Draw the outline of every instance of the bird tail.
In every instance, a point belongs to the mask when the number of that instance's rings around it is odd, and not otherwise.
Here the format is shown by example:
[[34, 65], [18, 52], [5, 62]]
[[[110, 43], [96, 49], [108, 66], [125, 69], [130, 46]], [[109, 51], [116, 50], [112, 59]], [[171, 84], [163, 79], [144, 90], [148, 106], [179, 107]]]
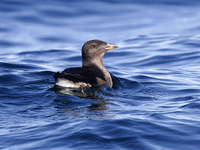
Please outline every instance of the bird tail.
[[54, 76], [55, 81], [58, 77], [59, 77], [61, 73], [59, 72], [57, 72]]

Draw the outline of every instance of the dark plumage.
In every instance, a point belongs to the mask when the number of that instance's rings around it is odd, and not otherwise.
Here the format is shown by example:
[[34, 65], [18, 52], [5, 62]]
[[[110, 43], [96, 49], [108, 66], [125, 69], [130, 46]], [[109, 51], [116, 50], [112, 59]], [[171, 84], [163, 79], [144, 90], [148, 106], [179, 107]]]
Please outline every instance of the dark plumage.
[[112, 44], [109, 44], [105, 42], [98, 40], [92, 40], [85, 43], [82, 48], [82, 67], [70, 68], [66, 69], [60, 73], [61, 72], [57, 72], [54, 76], [55, 80], [55, 85], [58, 85], [64, 87], [76, 88], [81, 89], [93, 87], [96, 87], [104, 85], [111, 87], [113, 86], [112, 79], [110, 74], [106, 69], [103, 64], [103, 57], [107, 51], [112, 49], [117, 48], [117, 46]]

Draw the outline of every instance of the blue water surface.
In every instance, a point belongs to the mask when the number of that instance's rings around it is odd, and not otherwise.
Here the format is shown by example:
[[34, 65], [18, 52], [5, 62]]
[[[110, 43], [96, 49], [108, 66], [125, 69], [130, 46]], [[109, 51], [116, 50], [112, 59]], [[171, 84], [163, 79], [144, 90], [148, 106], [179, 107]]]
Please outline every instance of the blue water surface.
[[[185, 1], [179, 0], [162, 0], [158, 1], [152, 0], [126, 0], [102, 0], [84, 1], [78, 0], [74, 1], [64, 0], [45, 0], [41, 1], [31, 0], [0, 0], [0, 7], [0, 124], [0, 149], [12, 150], [35, 149], [115, 149], [160, 150], [199, 150], [200, 146], [200, 21], [200, 1], [196, 0]], [[62, 94], [55, 90], [53, 75], [57, 72], [69, 67], [81, 66], [81, 47], [87, 40], [98, 39], [119, 45], [120, 48], [110, 51], [104, 56], [104, 64], [113, 76], [114, 88], [103, 87], [94, 91], [94, 95], [90, 97], [80, 97], [68, 94]]]

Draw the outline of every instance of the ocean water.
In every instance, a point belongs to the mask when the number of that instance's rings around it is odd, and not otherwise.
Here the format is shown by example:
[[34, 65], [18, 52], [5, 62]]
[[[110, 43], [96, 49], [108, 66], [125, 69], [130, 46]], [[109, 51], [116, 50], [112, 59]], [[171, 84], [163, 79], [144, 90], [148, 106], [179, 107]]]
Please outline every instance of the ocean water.
[[[0, 124], [0, 149], [10, 150], [37, 149], [99, 149], [126, 149], [149, 150], [199, 150], [200, 146], [200, 21], [200, 1], [196, 0], [185, 1], [179, 0], [150, 0], [146, 1], [142, 0], [102, 0], [84, 1], [78, 0], [74, 1], [64, 0], [45, 0], [41, 1], [29, 0], [0, 0], [0, 7]], [[54, 82], [53, 75], [57, 72], [69, 67], [76, 67], [81, 66], [81, 47], [87, 40], [97, 39], [116, 44], [120, 47], [108, 52], [103, 59], [106, 67], [113, 76], [114, 88], [103, 87], [94, 91], [94, 97], [81, 97], [74, 95], [60, 93], [54, 89]]]

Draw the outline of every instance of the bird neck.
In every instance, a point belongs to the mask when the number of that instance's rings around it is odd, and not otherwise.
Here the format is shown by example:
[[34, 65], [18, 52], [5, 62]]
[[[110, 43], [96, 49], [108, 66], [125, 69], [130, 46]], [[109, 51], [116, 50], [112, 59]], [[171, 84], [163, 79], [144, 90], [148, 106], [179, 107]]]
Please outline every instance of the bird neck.
[[104, 63], [103, 65], [103, 60], [101, 59], [97, 59], [93, 58], [95, 59], [82, 59], [82, 67], [86, 67], [97, 68], [101, 70], [104, 70], [105, 68]]
[[107, 69], [105, 67], [103, 63], [103, 60], [101, 59], [90, 60], [88, 61], [83, 59], [82, 62], [82, 67], [92, 68], [96, 70], [97, 72], [98, 70], [102, 72], [107, 83], [108, 83], [107, 86], [112, 87], [112, 85], [113, 85], [111, 76]]
[[96, 68], [101, 70], [105, 75], [109, 75], [108, 74], [110, 75], [106, 68], [105, 67], [103, 63], [103, 58], [96, 58], [92, 59], [89, 59], [85, 60], [87, 59], [82, 59], [82, 67]]

